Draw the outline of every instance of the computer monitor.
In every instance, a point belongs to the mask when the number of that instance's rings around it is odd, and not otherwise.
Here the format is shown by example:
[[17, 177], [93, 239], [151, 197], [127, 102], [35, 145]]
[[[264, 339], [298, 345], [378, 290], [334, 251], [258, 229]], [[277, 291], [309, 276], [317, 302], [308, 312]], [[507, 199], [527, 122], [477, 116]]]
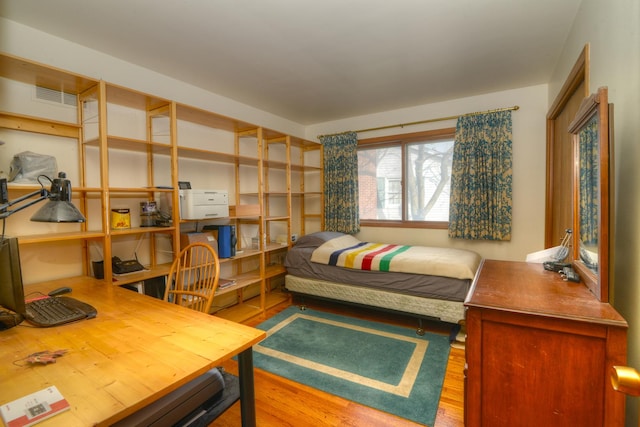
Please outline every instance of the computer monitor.
[[0, 236], [0, 306], [22, 315], [26, 312], [24, 292], [21, 269], [18, 243], [18, 239], [14, 237]]

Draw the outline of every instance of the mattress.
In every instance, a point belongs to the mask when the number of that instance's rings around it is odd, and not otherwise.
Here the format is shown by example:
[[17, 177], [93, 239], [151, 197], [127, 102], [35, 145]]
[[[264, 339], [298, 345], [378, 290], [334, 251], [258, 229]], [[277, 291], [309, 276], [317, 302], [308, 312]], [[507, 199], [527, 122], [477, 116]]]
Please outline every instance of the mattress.
[[336, 283], [319, 279], [303, 278], [288, 274], [285, 277], [285, 286], [290, 292], [352, 303], [360, 304], [432, 318], [451, 323], [457, 323], [465, 318], [465, 310], [463, 301], [451, 301], [421, 297], [360, 286], [355, 286], [342, 283]]
[[299, 239], [295, 246], [288, 251], [285, 261], [285, 266], [289, 274], [297, 277], [315, 279], [335, 283], [339, 283], [397, 293], [412, 296], [458, 302], [463, 302], [470, 288], [472, 279], [461, 279], [441, 276], [385, 271], [362, 270], [328, 265], [310, 261], [314, 250], [325, 242], [343, 234], [325, 231], [304, 236]]

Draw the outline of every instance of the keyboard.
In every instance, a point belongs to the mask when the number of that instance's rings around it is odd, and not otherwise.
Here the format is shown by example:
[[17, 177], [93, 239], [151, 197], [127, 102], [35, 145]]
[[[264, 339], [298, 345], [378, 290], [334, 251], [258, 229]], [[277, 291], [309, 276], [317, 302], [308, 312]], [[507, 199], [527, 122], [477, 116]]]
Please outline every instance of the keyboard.
[[38, 326], [45, 327], [55, 326], [84, 319], [95, 317], [97, 313], [96, 309], [90, 305], [70, 297], [63, 297], [50, 297], [34, 300], [26, 303], [26, 313], [25, 318], [32, 323]]

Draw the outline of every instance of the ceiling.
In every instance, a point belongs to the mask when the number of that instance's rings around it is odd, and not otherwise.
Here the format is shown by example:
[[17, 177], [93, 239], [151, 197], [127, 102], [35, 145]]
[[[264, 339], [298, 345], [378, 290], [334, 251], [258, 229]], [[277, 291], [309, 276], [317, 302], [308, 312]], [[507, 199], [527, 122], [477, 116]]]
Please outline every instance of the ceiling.
[[0, 0], [0, 16], [122, 59], [304, 125], [539, 84], [548, 82], [582, 0], [205, 0]]

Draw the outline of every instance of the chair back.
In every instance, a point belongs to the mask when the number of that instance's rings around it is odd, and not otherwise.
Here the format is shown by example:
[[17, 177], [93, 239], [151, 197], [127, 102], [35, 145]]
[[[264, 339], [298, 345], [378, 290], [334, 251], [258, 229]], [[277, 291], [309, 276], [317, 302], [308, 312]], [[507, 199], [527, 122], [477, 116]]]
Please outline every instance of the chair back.
[[218, 284], [220, 267], [218, 256], [211, 246], [197, 241], [185, 247], [174, 261], [169, 273], [164, 299], [166, 301], [202, 312], [209, 313]]

